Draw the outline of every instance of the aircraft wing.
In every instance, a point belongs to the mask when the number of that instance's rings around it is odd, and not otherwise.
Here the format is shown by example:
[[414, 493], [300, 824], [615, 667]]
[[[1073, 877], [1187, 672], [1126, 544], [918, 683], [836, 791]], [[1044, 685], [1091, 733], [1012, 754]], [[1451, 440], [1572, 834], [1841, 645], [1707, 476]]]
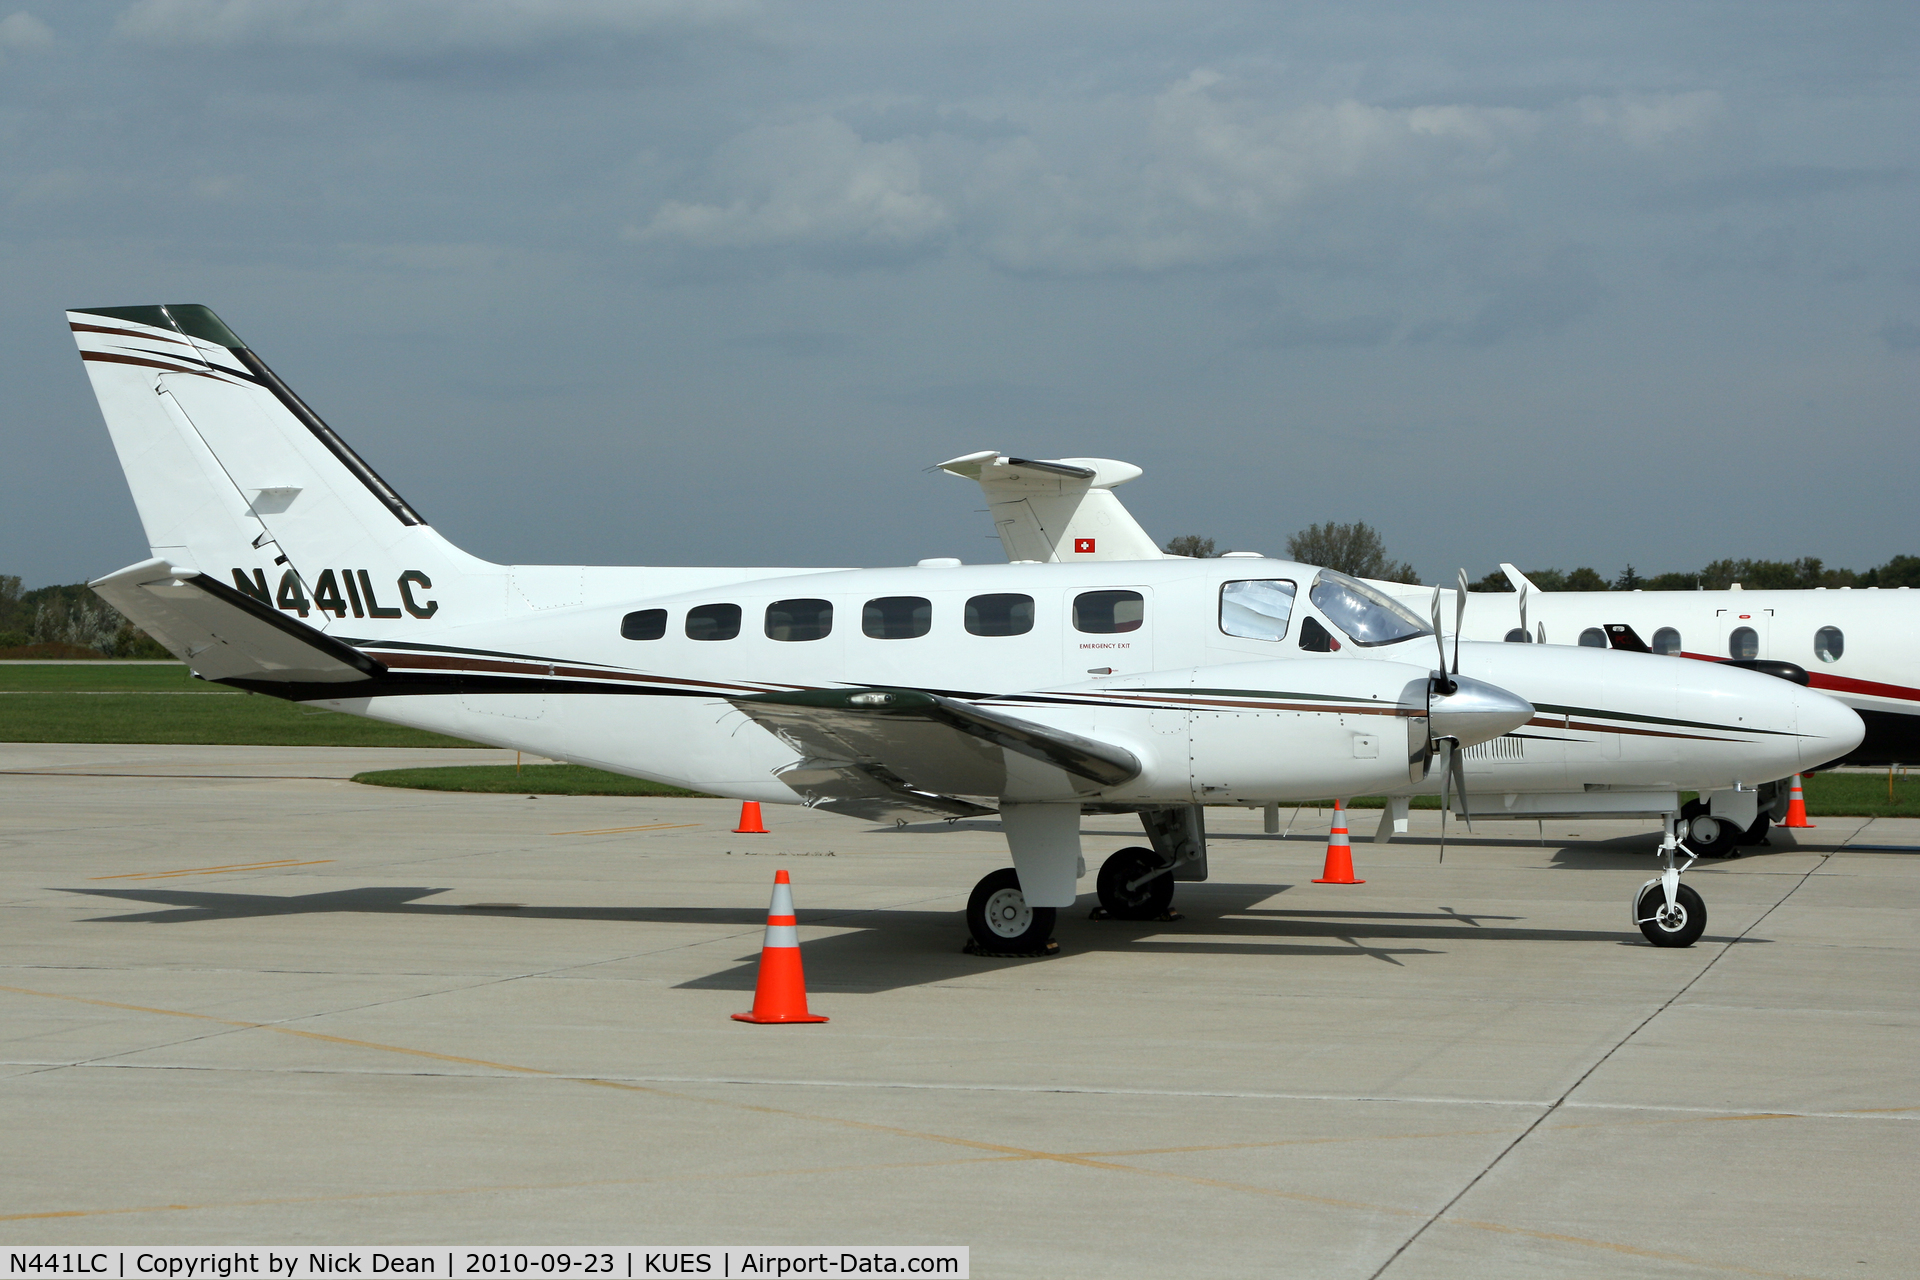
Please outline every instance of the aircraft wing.
[[1061, 769], [1087, 792], [1125, 782], [1140, 774], [1141, 763], [1125, 749], [941, 696], [912, 690], [868, 688], [756, 694], [728, 700], [799, 753], [802, 758], [777, 775], [813, 806], [884, 821], [902, 811], [966, 817], [992, 811], [957, 796], [996, 797], [1007, 791], [1008, 752]]
[[385, 666], [343, 642], [291, 618], [249, 595], [196, 570], [177, 568], [160, 558], [129, 567], [89, 584], [95, 592], [184, 661], [203, 679], [276, 683], [353, 683], [384, 674]]

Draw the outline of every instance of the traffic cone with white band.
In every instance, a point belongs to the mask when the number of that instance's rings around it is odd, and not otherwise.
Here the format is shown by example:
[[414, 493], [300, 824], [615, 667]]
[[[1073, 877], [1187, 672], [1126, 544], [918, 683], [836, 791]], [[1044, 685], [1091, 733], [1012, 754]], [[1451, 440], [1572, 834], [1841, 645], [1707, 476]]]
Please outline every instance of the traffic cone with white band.
[[733, 831], [739, 834], [766, 834], [770, 833], [763, 823], [760, 804], [755, 801], [744, 801], [742, 805], [739, 824]]
[[1322, 877], [1312, 882], [1321, 884], [1361, 884], [1365, 882], [1354, 877], [1351, 850], [1342, 801], [1336, 799], [1334, 819], [1330, 834]]
[[777, 870], [759, 968], [752, 1011], [731, 1015], [734, 1020], [755, 1023], [825, 1023], [828, 1017], [809, 1014], [789, 876], [787, 870]]
[[1808, 820], [1803, 792], [1801, 775], [1797, 774], [1792, 778], [1787, 816], [1779, 825], [1785, 828], [1811, 828], [1817, 826]]

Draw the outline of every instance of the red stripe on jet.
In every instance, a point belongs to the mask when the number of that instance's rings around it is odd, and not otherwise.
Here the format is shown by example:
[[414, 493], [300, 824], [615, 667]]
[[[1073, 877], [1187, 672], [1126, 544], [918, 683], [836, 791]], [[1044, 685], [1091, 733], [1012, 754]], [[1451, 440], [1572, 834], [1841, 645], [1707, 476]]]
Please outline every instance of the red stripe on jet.
[[[1920, 702], [1920, 688], [1916, 688], [1808, 671], [1810, 686], [1818, 689], [1899, 700]], [[1720, 663], [1726, 660], [1713, 655], [1683, 652], [1681, 656], [1702, 661]]]

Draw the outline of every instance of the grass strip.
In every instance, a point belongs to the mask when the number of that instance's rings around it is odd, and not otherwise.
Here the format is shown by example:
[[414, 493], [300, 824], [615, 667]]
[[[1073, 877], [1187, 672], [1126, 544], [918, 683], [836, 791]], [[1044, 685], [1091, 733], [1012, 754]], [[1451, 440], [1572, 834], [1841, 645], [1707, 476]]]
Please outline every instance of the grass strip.
[[423, 790], [501, 794], [627, 796], [711, 798], [702, 793], [573, 764], [540, 764], [523, 766], [497, 765], [433, 767], [372, 771], [353, 775], [352, 781], [360, 784]]
[[140, 666], [92, 662], [54, 665], [0, 664], [0, 741], [35, 742], [387, 747], [469, 747], [477, 744], [444, 735], [250, 693], [195, 679], [183, 664]]

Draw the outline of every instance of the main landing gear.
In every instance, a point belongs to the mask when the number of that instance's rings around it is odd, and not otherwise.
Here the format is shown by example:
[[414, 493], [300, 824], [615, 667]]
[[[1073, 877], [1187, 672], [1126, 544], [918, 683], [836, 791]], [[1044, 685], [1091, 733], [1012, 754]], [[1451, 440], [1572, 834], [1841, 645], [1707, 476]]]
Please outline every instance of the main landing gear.
[[966, 921], [977, 952], [999, 955], [1038, 955], [1047, 953], [1052, 937], [1057, 913], [1055, 908], [1030, 906], [1021, 887], [1017, 871], [1009, 866], [991, 873], [978, 882], [969, 899], [966, 910]]
[[1696, 859], [1689, 855], [1684, 865], [1676, 866], [1676, 854], [1685, 851], [1677, 835], [1678, 823], [1674, 815], [1667, 815], [1665, 833], [1658, 852], [1665, 865], [1662, 875], [1647, 882], [1635, 893], [1631, 906], [1631, 918], [1651, 944], [1661, 947], [1688, 947], [1704, 933], [1707, 915], [1703, 900], [1692, 887], [1680, 883], [1679, 874]]
[[1104, 862], [1098, 874], [1096, 885], [1099, 902], [1109, 918], [1132, 921], [1146, 921], [1160, 918], [1168, 913], [1174, 894], [1173, 867], [1167, 864], [1149, 847], [1129, 847], [1117, 851]]

